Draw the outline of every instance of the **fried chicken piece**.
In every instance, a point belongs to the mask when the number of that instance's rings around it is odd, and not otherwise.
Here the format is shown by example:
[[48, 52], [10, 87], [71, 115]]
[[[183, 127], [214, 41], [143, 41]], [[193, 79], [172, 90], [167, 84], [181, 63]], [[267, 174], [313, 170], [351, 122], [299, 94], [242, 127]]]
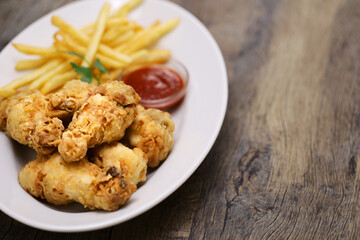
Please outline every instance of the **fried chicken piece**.
[[38, 159], [32, 161], [26, 164], [24, 168], [20, 170], [18, 177], [20, 185], [33, 196], [45, 199], [49, 202], [57, 205], [66, 204], [73, 202], [78, 202], [91, 209], [103, 209], [108, 211], [112, 211], [116, 210], [128, 200], [136, 189], [136, 185], [125, 179], [118, 173], [106, 173], [94, 164], [89, 162], [86, 158], [74, 163], [68, 163], [64, 162], [60, 154], [57, 152], [51, 155], [39, 155]]
[[81, 108], [75, 113], [67, 129], [63, 134], [58, 149], [65, 161], [70, 162], [77, 161], [85, 157], [88, 148], [92, 148], [103, 143], [109, 143], [121, 139], [124, 135], [126, 128], [129, 127], [136, 115], [136, 108], [132, 105], [124, 107], [111, 100], [108, 96], [101, 96], [99, 93], [88, 98]]
[[0, 108], [0, 123], [3, 131], [5, 129], [6, 134], [20, 143], [34, 148], [37, 152], [47, 154], [53, 152], [59, 144], [64, 127], [60, 119], [47, 117], [45, 111], [45, 97], [37, 90], [24, 90], [11, 97], [2, 101]]
[[5, 131], [6, 130], [7, 114], [7, 109], [9, 102], [12, 98], [4, 98], [0, 103], [0, 129], [1, 131]]
[[139, 96], [136, 92], [131, 86], [127, 85], [121, 81], [110, 81], [101, 85], [97, 88], [94, 90], [94, 94], [100, 94], [104, 96], [109, 96], [110, 98], [123, 106], [131, 105], [132, 104], [136, 104], [140, 101], [140, 97]]
[[79, 109], [82, 105], [92, 93], [90, 90], [95, 89], [96, 85], [83, 82], [79, 80], [71, 80], [64, 85], [60, 90], [54, 93], [51, 93], [46, 96], [46, 112], [47, 116], [52, 117], [57, 117], [61, 119], [67, 119], [71, 118], [74, 112]]
[[126, 147], [122, 144], [118, 142], [110, 144], [104, 144], [94, 149], [93, 156], [90, 160], [96, 164], [96, 165], [109, 171], [115, 170], [123, 173], [124, 179], [128, 180], [136, 184], [140, 182], [144, 182], [146, 180], [147, 164], [147, 156], [141, 149], [137, 148], [131, 149]]
[[6, 131], [7, 120], [8, 116], [8, 111], [9, 103], [11, 102], [13, 106], [18, 100], [32, 94], [36, 93], [36, 90], [30, 90], [29, 89], [25, 90], [16, 92], [16, 94], [8, 98], [4, 98], [0, 103], [0, 126], [2, 131]]
[[171, 119], [171, 115], [169, 113], [165, 112], [155, 109], [146, 109], [140, 105], [137, 105], [138, 114], [134, 121], [127, 131], [127, 138], [130, 144], [135, 147], [139, 148], [145, 152], [148, 158], [148, 167], [157, 167], [161, 161], [164, 161], [172, 149], [173, 145], [173, 133], [175, 129], [174, 123]]
[[87, 148], [92, 148], [103, 143], [109, 143], [121, 139], [124, 135], [126, 129], [132, 122], [136, 115], [136, 110], [135, 106], [140, 99], [138, 95], [132, 87], [118, 81], [110, 81], [92, 90], [89, 98], [84, 103], [80, 109], [75, 113], [72, 120], [67, 129], [63, 134], [62, 139], [59, 145], [58, 149], [65, 161], [70, 162], [77, 161], [86, 156]]

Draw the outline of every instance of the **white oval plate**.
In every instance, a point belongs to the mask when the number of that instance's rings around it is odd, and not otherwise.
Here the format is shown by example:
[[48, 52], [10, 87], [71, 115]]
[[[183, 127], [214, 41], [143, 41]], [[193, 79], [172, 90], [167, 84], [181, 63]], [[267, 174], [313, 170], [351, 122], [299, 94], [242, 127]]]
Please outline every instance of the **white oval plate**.
[[[20, 169], [30, 160], [36, 157], [34, 151], [9, 139], [4, 133], [0, 133], [0, 148], [1, 156], [0, 180], [2, 187], [0, 194], [0, 209], [9, 216], [23, 223], [42, 230], [65, 232], [88, 231], [108, 227], [128, 220], [150, 209], [167, 197], [183, 184], [198, 167], [212, 147], [221, 127], [225, 115], [228, 96], [226, 68], [222, 55], [215, 41], [209, 32], [195, 17], [185, 10], [171, 2], [156, 0], [146, 0], [130, 14], [130, 18], [145, 26], [152, 24], [156, 20], [164, 21], [176, 17], [180, 17], [180, 23], [176, 29], [165, 37], [158, 43], [158, 47], [171, 50], [173, 56], [180, 61], [189, 69], [190, 83], [187, 94], [183, 102], [171, 112], [176, 127], [174, 148], [166, 161], [157, 169], [150, 174], [146, 183], [137, 190], [125, 206], [115, 212], [93, 211], [85, 209], [79, 204], [72, 204], [65, 206], [55, 206], [34, 198], [24, 191], [18, 183], [17, 176]], [[51, 16], [56, 14], [77, 27], [82, 27], [96, 19], [103, 2], [98, 0], [90, 0], [71, 3], [48, 14], [38, 20], [28, 27], [12, 40], [13, 42], [39, 46], [50, 46], [52, 42], [52, 36], [56, 29], [51, 24]], [[0, 69], [1, 75], [0, 86], [4, 85], [22, 74], [17, 73], [14, 68], [17, 61], [29, 57], [17, 52], [11, 45], [7, 45], [0, 54]], [[109, 1], [114, 9], [122, 5], [126, 1]]]

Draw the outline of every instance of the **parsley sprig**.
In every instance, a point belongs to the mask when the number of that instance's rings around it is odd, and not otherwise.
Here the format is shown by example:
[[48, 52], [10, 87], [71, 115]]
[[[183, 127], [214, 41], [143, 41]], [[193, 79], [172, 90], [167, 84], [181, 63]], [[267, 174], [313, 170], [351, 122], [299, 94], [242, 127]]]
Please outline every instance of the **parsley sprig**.
[[[81, 79], [80, 80], [84, 82], [91, 83], [93, 78], [95, 78], [99, 85], [100, 83], [100, 79], [102, 74], [108, 72], [108, 71], [101, 62], [98, 58], [94, 61], [92, 65], [88, 61], [85, 57], [85, 56], [76, 52], [72, 51], [64, 51], [64, 53], [72, 55], [79, 57], [83, 59], [88, 63], [89, 67], [80, 66], [73, 62], [70, 63], [76, 73], [82, 75]], [[99, 70], [100, 74], [99, 75], [95, 74], [94, 70], [95, 68]]]

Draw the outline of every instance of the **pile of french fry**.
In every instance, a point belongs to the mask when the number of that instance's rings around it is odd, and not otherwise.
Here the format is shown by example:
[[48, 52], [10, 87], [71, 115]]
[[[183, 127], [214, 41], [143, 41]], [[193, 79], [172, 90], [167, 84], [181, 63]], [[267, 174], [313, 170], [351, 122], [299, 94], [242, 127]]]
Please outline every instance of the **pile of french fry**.
[[[12, 44], [20, 52], [31, 55], [37, 55], [38, 59], [25, 60], [21, 60], [16, 64], [15, 69], [19, 71], [32, 70], [19, 78], [14, 80], [5, 86], [0, 88], [0, 97], [4, 98], [13, 95], [18, 89], [26, 86], [31, 89], [39, 89], [44, 95], [62, 87], [67, 81], [81, 78], [71, 66], [71, 62], [77, 64], [83, 67], [89, 67], [97, 58], [108, 71], [100, 76], [100, 82], [117, 79], [121, 71], [125, 68], [148, 63], [162, 63], [167, 61], [170, 56], [170, 52], [166, 50], [153, 49], [152, 47], [159, 39], [177, 26], [179, 19], [173, 19], [163, 23], [157, 21], [149, 27], [145, 28], [132, 21], [129, 21], [127, 17], [128, 13], [142, 2], [142, 0], [131, 0], [110, 15], [110, 4], [105, 2], [95, 23], [90, 24], [82, 29], [76, 29], [58, 16], [52, 16], [52, 24], [59, 29], [54, 35], [54, 41], [52, 46], [47, 48], [30, 46], [21, 44]], [[69, 54], [69, 52], [75, 53], [77, 54]], [[81, 58], [75, 55], [81, 55]]]

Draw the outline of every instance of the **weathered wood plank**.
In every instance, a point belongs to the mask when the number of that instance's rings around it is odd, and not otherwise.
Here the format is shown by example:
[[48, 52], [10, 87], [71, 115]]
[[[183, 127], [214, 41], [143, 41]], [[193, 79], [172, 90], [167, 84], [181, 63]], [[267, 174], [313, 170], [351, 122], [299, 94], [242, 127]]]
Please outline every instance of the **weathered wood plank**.
[[[351, 239], [360, 238], [359, 223], [359, 185], [360, 105], [360, 69], [357, 63], [360, 58], [360, 29], [359, 0], [304, 0], [300, 1], [282, 0], [239, 0], [209, 1], [174, 0], [201, 20], [209, 29], [219, 44], [225, 58], [229, 75], [229, 99], [228, 110], [222, 130], [213, 148], [201, 166], [183, 186], [162, 203], [139, 217], [114, 227], [94, 232], [74, 234], [48, 233], [25, 226], [0, 213], [0, 238], [11, 239], [64, 239], [139, 239], [331, 239], [344, 238]], [[27, 25], [49, 11], [72, 0], [50, 1], [43, 0], [39, 1], [31, 0], [21, 1], [21, 8], [18, 1], [2, 0], [0, 4], [0, 30], [0, 49]]]
[[0, 239], [2, 239], [6, 236], [12, 225], [13, 221], [11, 218], [7, 217], [4, 213], [0, 211]]
[[107, 228], [101, 230], [88, 232], [76, 233], [58, 233], [43, 231], [38, 231], [35, 238], [33, 239], [61, 239], [74, 240], [81, 239], [94, 240], [105, 239], [109, 239], [112, 230], [111, 228]]
[[150, 239], [188, 239], [189, 237], [196, 208], [200, 199], [201, 188], [206, 180], [199, 177], [198, 174], [194, 174], [183, 186], [162, 203], [144, 214], [134, 219], [122, 224], [118, 225], [113, 228], [112, 234], [110, 239]]
[[7, 240], [24, 240], [33, 239], [35, 238], [38, 231], [38, 230], [32, 228], [16, 221], [14, 220], [12, 220], [10, 228], [7, 231], [2, 238], [2, 239]]

